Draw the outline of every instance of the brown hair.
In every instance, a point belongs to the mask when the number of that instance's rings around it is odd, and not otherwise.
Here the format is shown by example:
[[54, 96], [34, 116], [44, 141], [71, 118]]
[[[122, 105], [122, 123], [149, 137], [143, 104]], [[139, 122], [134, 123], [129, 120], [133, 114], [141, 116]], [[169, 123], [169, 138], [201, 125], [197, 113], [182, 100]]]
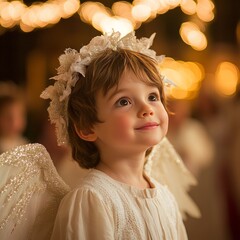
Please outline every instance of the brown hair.
[[81, 130], [90, 130], [93, 126], [95, 124], [100, 122], [97, 115], [95, 97], [98, 91], [102, 91], [104, 95], [113, 87], [118, 85], [119, 80], [125, 69], [131, 70], [139, 79], [147, 84], [155, 86], [159, 89], [162, 103], [166, 107], [164, 91], [162, 79], [157, 67], [157, 62], [153, 59], [143, 54], [129, 50], [121, 49], [116, 50], [109, 49], [99, 54], [90, 64], [87, 68], [85, 77], [79, 74], [79, 76], [74, 76], [79, 78], [69, 98], [68, 107], [68, 129], [69, 139], [72, 149], [72, 155], [82, 168], [93, 168], [99, 163], [100, 159], [99, 151], [94, 143], [83, 140], [76, 134], [75, 126]]

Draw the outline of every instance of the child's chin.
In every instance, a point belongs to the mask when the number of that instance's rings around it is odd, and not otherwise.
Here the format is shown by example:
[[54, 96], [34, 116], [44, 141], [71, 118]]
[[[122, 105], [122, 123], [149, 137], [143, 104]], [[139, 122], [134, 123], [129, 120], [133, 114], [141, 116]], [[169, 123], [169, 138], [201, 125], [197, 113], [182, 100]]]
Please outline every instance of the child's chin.
[[156, 137], [150, 140], [152, 141], [150, 143], [151, 147], [152, 147], [160, 143], [162, 140], [164, 136], [160, 137], [162, 136], [157, 136], [159, 137]]

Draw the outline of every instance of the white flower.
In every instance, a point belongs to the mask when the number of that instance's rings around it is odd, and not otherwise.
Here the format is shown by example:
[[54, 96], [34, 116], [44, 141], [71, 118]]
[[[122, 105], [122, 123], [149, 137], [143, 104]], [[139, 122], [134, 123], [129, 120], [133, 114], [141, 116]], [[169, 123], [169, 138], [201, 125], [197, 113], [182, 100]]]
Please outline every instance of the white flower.
[[[77, 60], [79, 56], [78, 52], [76, 50], [68, 48], [68, 49], [65, 50], [65, 54], [62, 54], [59, 58], [60, 65], [58, 69], [57, 68], [58, 74], [62, 74], [63, 73], [68, 72], [73, 62]], [[66, 81], [68, 80], [66, 79], [65, 79]]]

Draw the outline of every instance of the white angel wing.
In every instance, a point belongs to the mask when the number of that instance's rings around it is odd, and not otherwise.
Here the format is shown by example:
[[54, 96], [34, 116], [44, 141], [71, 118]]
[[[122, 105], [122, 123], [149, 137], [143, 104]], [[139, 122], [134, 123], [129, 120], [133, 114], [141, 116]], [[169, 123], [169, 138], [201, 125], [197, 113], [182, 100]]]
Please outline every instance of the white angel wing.
[[51, 234], [58, 206], [62, 198], [70, 189], [59, 176], [46, 149], [41, 144], [28, 144], [16, 148], [0, 155], [0, 214], [0, 239], [3, 240], [7, 239], [16, 240], [26, 240], [31, 239], [38, 240], [49, 240]]
[[145, 171], [151, 176], [160, 182], [167, 185], [169, 189], [175, 197], [179, 207], [181, 213], [183, 218], [186, 219], [186, 213], [193, 217], [197, 218], [201, 216], [200, 212], [197, 206], [188, 194], [188, 191], [192, 185], [196, 185], [197, 182], [193, 175], [189, 172], [183, 163], [180, 157], [170, 143], [167, 138], [164, 138], [159, 144], [155, 146], [149, 156], [145, 165]]

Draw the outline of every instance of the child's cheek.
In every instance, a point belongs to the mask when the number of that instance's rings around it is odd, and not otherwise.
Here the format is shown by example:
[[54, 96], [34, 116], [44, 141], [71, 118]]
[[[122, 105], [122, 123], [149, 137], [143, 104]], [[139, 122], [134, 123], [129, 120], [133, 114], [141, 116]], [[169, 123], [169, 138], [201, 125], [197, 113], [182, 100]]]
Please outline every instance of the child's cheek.
[[120, 136], [125, 137], [126, 133], [129, 132], [130, 129], [133, 128], [133, 127], [129, 118], [130, 117], [122, 116], [118, 116], [115, 120], [114, 128], [117, 135], [120, 137]]

